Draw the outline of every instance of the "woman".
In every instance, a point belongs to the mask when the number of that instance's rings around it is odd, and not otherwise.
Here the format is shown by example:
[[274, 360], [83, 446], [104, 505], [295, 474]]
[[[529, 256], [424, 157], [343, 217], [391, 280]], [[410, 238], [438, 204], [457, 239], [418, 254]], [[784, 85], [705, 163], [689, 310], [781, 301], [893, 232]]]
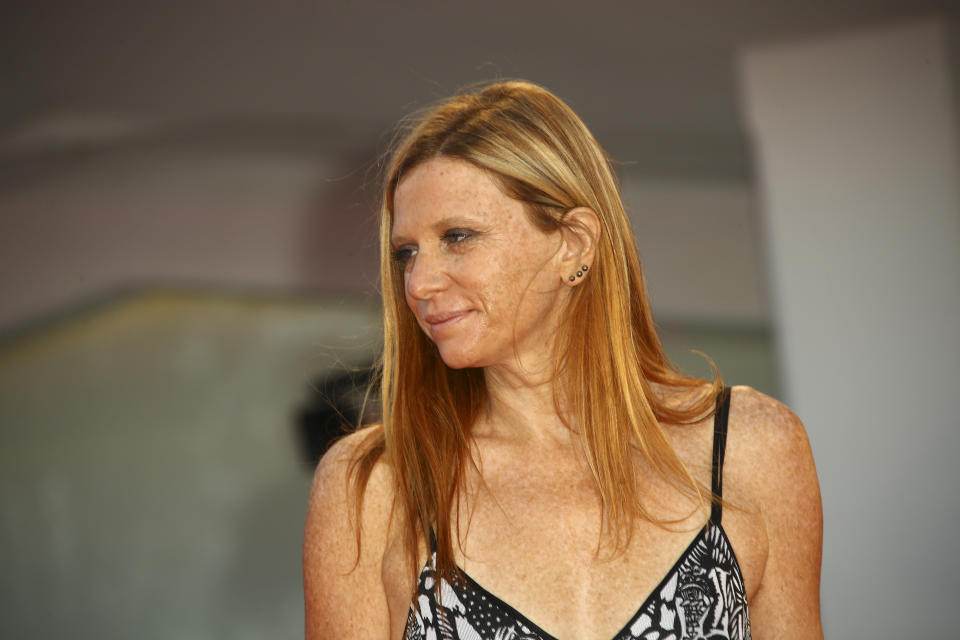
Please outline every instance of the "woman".
[[635, 246], [608, 159], [578, 117], [552, 93], [526, 82], [504, 82], [449, 99], [413, 123], [393, 152], [384, 187], [380, 229], [385, 341], [382, 377], [382, 424], [360, 430], [336, 443], [317, 467], [303, 542], [307, 637], [312, 638], [685, 638], [821, 638], [818, 597], [822, 526], [818, 484], [803, 425], [785, 406], [749, 388], [728, 389], [683, 375], [668, 363], [654, 329]]

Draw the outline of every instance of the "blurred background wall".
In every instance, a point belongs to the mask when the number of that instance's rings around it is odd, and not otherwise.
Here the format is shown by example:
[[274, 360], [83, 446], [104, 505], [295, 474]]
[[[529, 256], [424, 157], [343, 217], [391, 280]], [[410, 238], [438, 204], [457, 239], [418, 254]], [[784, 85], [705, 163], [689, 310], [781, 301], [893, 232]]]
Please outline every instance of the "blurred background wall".
[[453, 4], [197, 1], [156, 4], [99, 2], [5, 3], [0, 11], [0, 574], [0, 637], [260, 638], [302, 636], [299, 542], [311, 472], [299, 430], [301, 411], [316, 401], [323, 377], [367, 361], [377, 346], [376, 184], [378, 161], [397, 119], [472, 82], [503, 77], [528, 77], [570, 101], [617, 163], [667, 349], [681, 366], [702, 373], [694, 347], [713, 355], [728, 382], [749, 384], [789, 402], [807, 423], [820, 473], [825, 509], [824, 624], [829, 638], [950, 636], [960, 563], [947, 548], [958, 523], [960, 424], [951, 403], [960, 373], [960, 226], [957, 100], [960, 54], [952, 3], [917, 0], [842, 0], [834, 3], [758, 2], [515, 3]]

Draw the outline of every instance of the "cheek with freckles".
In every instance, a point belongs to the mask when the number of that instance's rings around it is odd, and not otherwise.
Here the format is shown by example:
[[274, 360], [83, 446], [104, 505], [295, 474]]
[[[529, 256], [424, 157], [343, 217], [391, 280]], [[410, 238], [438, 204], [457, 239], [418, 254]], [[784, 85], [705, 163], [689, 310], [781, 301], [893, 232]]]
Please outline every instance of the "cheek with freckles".
[[483, 300], [486, 314], [485, 318], [496, 331], [498, 339], [513, 346], [514, 340], [523, 341], [540, 331], [552, 328], [552, 319], [558, 304], [558, 291], [561, 286], [551, 275], [549, 264], [544, 264], [544, 256], [549, 256], [548, 247], [530, 247], [530, 254], [502, 256], [491, 265], [494, 276], [483, 289]]

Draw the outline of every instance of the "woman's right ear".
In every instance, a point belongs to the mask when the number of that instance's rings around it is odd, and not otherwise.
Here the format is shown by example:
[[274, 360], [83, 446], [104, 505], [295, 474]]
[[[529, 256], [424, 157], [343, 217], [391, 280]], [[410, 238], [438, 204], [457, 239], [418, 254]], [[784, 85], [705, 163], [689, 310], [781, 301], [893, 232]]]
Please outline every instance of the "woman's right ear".
[[564, 223], [561, 228], [562, 240], [559, 265], [561, 277], [568, 286], [575, 286], [585, 278], [588, 271], [592, 268], [601, 231], [599, 217], [592, 209], [585, 207], [578, 207], [570, 210], [564, 218]]

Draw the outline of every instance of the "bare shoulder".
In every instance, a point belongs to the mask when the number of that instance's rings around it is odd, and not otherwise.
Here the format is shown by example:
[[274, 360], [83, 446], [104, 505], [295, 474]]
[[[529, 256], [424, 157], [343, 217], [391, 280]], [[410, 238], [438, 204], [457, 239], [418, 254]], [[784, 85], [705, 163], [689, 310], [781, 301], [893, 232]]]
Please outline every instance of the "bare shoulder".
[[732, 388], [729, 421], [732, 429], [744, 435], [758, 448], [766, 449], [773, 447], [786, 453], [799, 454], [809, 448], [805, 427], [797, 415], [788, 407], [778, 400], [748, 386], [739, 385]]
[[728, 431], [729, 458], [742, 470], [750, 472], [743, 480], [749, 483], [761, 499], [769, 492], [782, 488], [791, 490], [809, 488], [796, 486], [796, 480], [816, 480], [811, 450], [806, 430], [798, 416], [783, 403], [750, 387], [738, 385], [732, 389]]
[[[371, 443], [379, 436], [381, 425], [371, 425], [358, 430], [336, 441], [324, 455], [315, 469], [310, 502], [311, 506], [322, 506], [326, 509], [352, 507], [354, 499], [352, 481], [355, 468], [371, 447]], [[373, 466], [362, 497], [364, 504], [368, 501], [379, 502], [392, 500], [392, 485], [387, 465], [382, 461], [377, 461]]]
[[[353, 481], [356, 468], [378, 434], [376, 426], [360, 430], [336, 442], [321, 459], [315, 472], [307, 513], [303, 544], [303, 567], [307, 638], [362, 637], [389, 637], [389, 618], [380, 567], [389, 539], [393, 499], [392, 480], [387, 465], [380, 460], [374, 463], [362, 495], [356, 493], [360, 488]], [[359, 518], [355, 507], [362, 504]]]
[[819, 485], [806, 429], [794, 412], [780, 402], [751, 388], [739, 386], [732, 390], [729, 419], [726, 475], [728, 470], [739, 490], [757, 509], [768, 545], [762, 577], [750, 606], [754, 638], [820, 638], [819, 585], [822, 544], [822, 512]]

